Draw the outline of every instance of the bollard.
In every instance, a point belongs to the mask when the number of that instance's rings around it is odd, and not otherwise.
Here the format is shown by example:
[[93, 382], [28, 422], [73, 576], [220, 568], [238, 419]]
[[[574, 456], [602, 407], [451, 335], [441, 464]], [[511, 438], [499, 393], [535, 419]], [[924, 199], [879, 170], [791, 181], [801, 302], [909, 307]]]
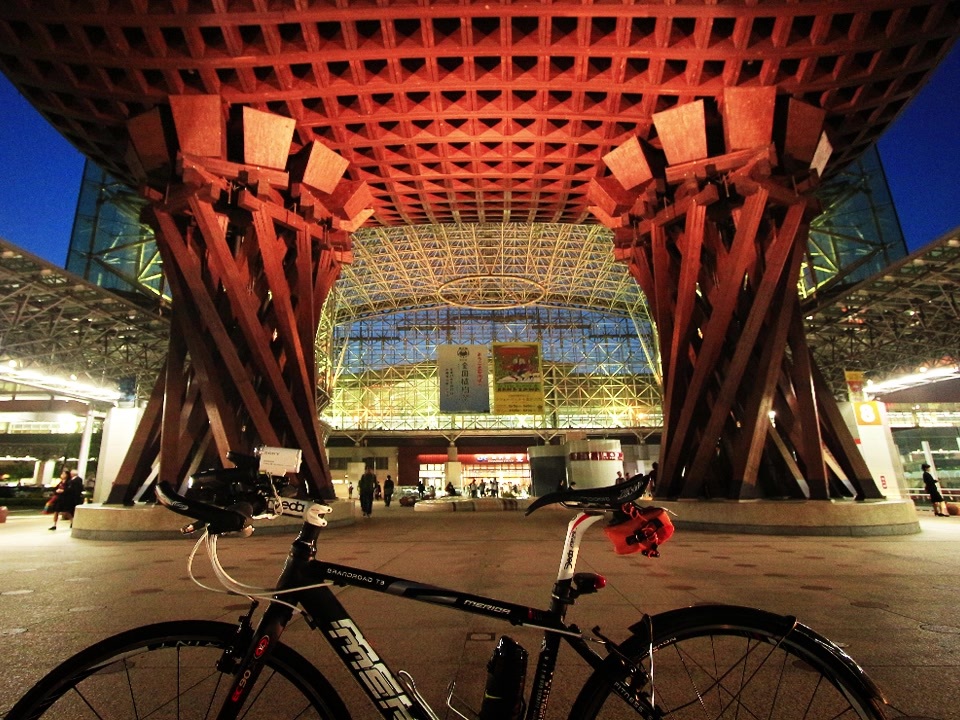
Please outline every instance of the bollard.
[[5, 523], [9, 512], [7, 506], [0, 506], [0, 523]]

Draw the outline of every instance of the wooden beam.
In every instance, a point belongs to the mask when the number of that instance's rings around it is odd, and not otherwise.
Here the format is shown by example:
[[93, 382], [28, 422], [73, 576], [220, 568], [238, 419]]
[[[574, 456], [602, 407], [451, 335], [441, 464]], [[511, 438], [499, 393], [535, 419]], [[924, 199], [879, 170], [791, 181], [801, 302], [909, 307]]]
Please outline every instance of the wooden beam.
[[278, 444], [278, 438], [246, 368], [238, 355], [234, 343], [222, 321], [218, 310], [205, 288], [200, 271], [200, 264], [194, 252], [188, 249], [172, 217], [155, 209], [151, 212], [157, 233], [162, 239], [158, 244], [165, 266], [176, 267], [183, 276], [182, 289], [187, 293], [183, 300], [190, 307], [195, 308], [196, 318], [206, 329], [223, 362], [232, 384], [240, 398], [258, 434], [264, 443], [270, 445]]
[[[184, 317], [175, 307], [173, 329], [183, 335], [191, 360], [191, 367], [197, 379], [208, 424], [219, 456], [225, 460], [228, 451], [243, 449], [240, 429], [237, 424], [236, 414], [225, 398], [221, 363], [214, 357], [214, 348], [210, 346], [209, 339], [200, 332], [200, 324]], [[175, 297], [187, 296], [178, 272], [168, 273], [168, 277], [171, 281], [171, 290]]]
[[160, 435], [163, 406], [163, 396], [165, 389], [166, 367], [170, 361], [169, 354], [161, 368], [125, 456], [118, 470], [116, 480], [110, 491], [106, 504], [120, 504], [129, 505], [133, 504], [133, 496], [142, 483], [150, 474], [150, 470], [157, 455]]
[[192, 214], [201, 230], [206, 242], [207, 260], [218, 269], [232, 312], [245, 339], [245, 347], [250, 351], [252, 359], [270, 389], [272, 398], [279, 403], [295, 442], [303, 454], [303, 460], [307, 471], [316, 483], [324, 478], [324, 464], [321, 459], [322, 450], [319, 446], [319, 438], [312, 438], [306, 431], [303, 419], [297, 412], [296, 406], [282, 375], [277, 359], [271, 352], [271, 340], [257, 317], [255, 308], [248, 301], [248, 284], [238, 270], [216, 218], [216, 214], [211, 206], [198, 200], [191, 203]]
[[[701, 270], [701, 256], [704, 238], [707, 207], [694, 202], [687, 213], [682, 242], [678, 282], [676, 288], [676, 306], [673, 314], [672, 327], [668, 335], [660, 335], [665, 341], [661, 345], [669, 344], [668, 358], [680, 358], [688, 347], [695, 330], [692, 323], [697, 295], [697, 286]], [[674, 372], [665, 377], [664, 396], [674, 399], [679, 372]]]
[[883, 499], [883, 494], [872, 475], [852, 436], [846, 429], [846, 424], [818, 367], [812, 364], [812, 375], [819, 408], [825, 429], [825, 441], [834, 444], [834, 451], [839, 461], [842, 456], [849, 479], [857, 486], [858, 492], [866, 499]]
[[723, 127], [727, 153], [770, 145], [772, 138], [777, 90], [774, 85], [764, 87], [727, 87], [723, 89], [721, 101], [724, 120]]
[[[821, 425], [816, 400], [812, 377], [812, 359], [809, 353], [802, 351], [792, 353], [791, 376], [797, 399], [797, 419], [800, 423], [799, 432], [799, 442], [795, 450], [810, 485], [811, 499], [829, 499], [826, 469], [822, 449]], [[803, 337], [802, 321], [799, 313], [794, 313], [791, 323], [790, 334], [794, 339]], [[795, 343], [791, 343], [794, 350], [798, 349]]]
[[791, 208], [764, 255], [764, 270], [750, 304], [750, 309], [737, 337], [732, 356], [725, 369], [719, 392], [712, 402], [709, 417], [687, 473], [692, 479], [688, 484], [699, 482], [698, 478], [706, 478], [712, 450], [720, 440], [723, 427], [728, 420], [738, 393], [743, 386], [742, 381], [749, 362], [755, 356], [763, 327], [771, 314], [777, 311], [772, 305], [794, 247], [797, 233], [805, 211], [805, 204], [800, 203]]
[[244, 105], [241, 110], [242, 114], [244, 164], [275, 169], [285, 169], [290, 153], [295, 124], [294, 119], [265, 112]]
[[148, 175], [160, 169], [170, 169], [170, 154], [167, 146], [163, 123], [159, 109], [155, 108], [149, 111], [131, 119], [127, 123], [127, 129], [133, 150], [145, 174]]
[[176, 134], [180, 149], [184, 154], [218, 158], [224, 155], [225, 147], [225, 122], [222, 99], [216, 95], [170, 95], [169, 100]]
[[[762, 190], [746, 199], [731, 247], [730, 259], [720, 270], [719, 292], [703, 330], [703, 340], [686, 393], [683, 405], [677, 420], [675, 437], [686, 438], [697, 409], [701, 404], [706, 384], [716, 371], [716, 364], [726, 340], [727, 331], [733, 318], [745, 269], [751, 262], [756, 250], [756, 236], [766, 203], [766, 193]], [[682, 477], [678, 472], [681, 457], [691, 450], [675, 440], [669, 446], [661, 466], [663, 477], [676, 479]], [[685, 485], [683, 489], [683, 497], [693, 497], [694, 489]], [[689, 481], [697, 484], [696, 478]]]
[[652, 179], [654, 175], [651, 159], [654, 151], [648, 144], [639, 140], [636, 136], [632, 136], [616, 148], [604, 155], [601, 159], [624, 189], [630, 190]]
[[304, 146], [298, 153], [290, 156], [288, 166], [292, 182], [305, 184], [316, 190], [326, 193], [332, 193], [349, 165], [349, 161], [317, 141], [313, 141]]
[[707, 144], [705, 110], [703, 100], [698, 100], [653, 114], [653, 121], [664, 152], [668, 162], [671, 166], [708, 157]]
[[175, 487], [179, 484], [180, 479], [177, 473], [179, 452], [182, 440], [179, 428], [186, 385], [186, 347], [180, 333], [171, 333], [170, 337], [168, 355], [171, 361], [167, 363], [164, 390], [163, 409], [160, 442], [159, 471], [159, 480], [168, 482]]
[[784, 149], [785, 155], [803, 166], [809, 167], [818, 147], [826, 114], [824, 109], [790, 98], [788, 105], [788, 111]]
[[803, 255], [804, 243], [796, 243], [793, 248], [787, 272], [781, 276], [778, 294], [781, 302], [780, 309], [770, 320], [771, 326], [762, 350], [758, 365], [761, 375], [756, 378], [746, 400], [742, 414], [746, 422], [735, 444], [733, 454], [733, 477], [741, 483], [741, 495], [755, 496], [755, 491], [745, 492], [745, 488], [756, 488], [759, 466], [768, 431], [768, 416], [773, 407], [777, 383], [781, 372], [791, 318], [797, 310], [798, 297], [796, 292], [795, 281]]

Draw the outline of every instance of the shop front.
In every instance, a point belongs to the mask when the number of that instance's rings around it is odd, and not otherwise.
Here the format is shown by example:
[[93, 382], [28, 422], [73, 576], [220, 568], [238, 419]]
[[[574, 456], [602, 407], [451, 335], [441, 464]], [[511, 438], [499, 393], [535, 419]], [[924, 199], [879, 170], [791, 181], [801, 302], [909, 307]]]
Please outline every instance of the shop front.
[[452, 483], [456, 492], [463, 495], [503, 497], [519, 497], [529, 495], [531, 488], [530, 462], [526, 452], [477, 452], [473, 453], [456, 453], [455, 459], [450, 459], [450, 454], [424, 453], [418, 455], [419, 478], [429, 493], [431, 488], [438, 497], [445, 492], [448, 483]]

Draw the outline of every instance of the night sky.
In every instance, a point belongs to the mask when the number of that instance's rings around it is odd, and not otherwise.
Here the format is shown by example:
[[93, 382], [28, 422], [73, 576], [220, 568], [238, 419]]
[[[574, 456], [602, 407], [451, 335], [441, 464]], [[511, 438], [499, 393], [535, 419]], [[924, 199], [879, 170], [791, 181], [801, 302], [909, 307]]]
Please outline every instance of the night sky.
[[[918, 96], [910, 104], [880, 140], [879, 147], [908, 247], [913, 252], [960, 225], [960, 46], [959, 42]], [[0, 237], [61, 267], [65, 262], [83, 167], [83, 157], [37, 114], [0, 73], [0, 167], [5, 168], [7, 180], [0, 191]]]

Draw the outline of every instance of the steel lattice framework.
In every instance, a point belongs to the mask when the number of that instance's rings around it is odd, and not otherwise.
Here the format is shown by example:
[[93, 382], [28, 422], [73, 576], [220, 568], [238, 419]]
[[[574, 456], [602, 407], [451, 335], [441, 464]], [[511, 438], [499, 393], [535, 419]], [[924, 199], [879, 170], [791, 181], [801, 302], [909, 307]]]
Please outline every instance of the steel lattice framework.
[[13, 360], [19, 367], [56, 372], [65, 377], [72, 375], [95, 384], [114, 384], [127, 376], [149, 385], [153, 383], [167, 350], [169, 324], [160, 307], [148, 309], [116, 295], [4, 241], [0, 241], [0, 358], [5, 362]]
[[[356, 319], [415, 308], [452, 305], [483, 308], [512, 307], [535, 304], [563, 307], [576, 307], [634, 315], [647, 320], [642, 293], [625, 269], [613, 259], [610, 249], [612, 234], [600, 225], [511, 224], [423, 226], [363, 229], [354, 234], [354, 263], [344, 273], [340, 295], [339, 320]], [[461, 289], [451, 288], [451, 281], [471, 278], [496, 280], [493, 298], [482, 285], [466, 284]]]
[[875, 146], [850, 165], [834, 175], [818, 189], [816, 194], [823, 212], [811, 222], [806, 259], [801, 269], [799, 292], [805, 299], [819, 293], [837, 292], [871, 276], [908, 254], [877, 150]]
[[[0, 340], [0, 359], [96, 382], [114, 383], [127, 376], [148, 384], [153, 381], [166, 353], [169, 320], [159, 308], [147, 309], [119, 297], [0, 239], [0, 314], [3, 330]], [[960, 299], [955, 288], [960, 287], [960, 234], [953, 232], [849, 290], [805, 303], [804, 313], [811, 346], [825, 374], [839, 393], [843, 388], [843, 370], [860, 370], [877, 380], [924, 365], [960, 362]], [[323, 350], [333, 342], [333, 317], [330, 313], [317, 340]]]
[[805, 308], [806, 321], [813, 351], [819, 363], [837, 391], [843, 390], [843, 370], [858, 370], [877, 380], [899, 374], [915, 372], [919, 366], [956, 365], [960, 360], [960, 231], [955, 230], [931, 245], [895, 263], [877, 275], [856, 285], [838, 296], [822, 300]]
[[[499, 311], [441, 308], [406, 312], [382, 318], [371, 317], [340, 325], [331, 343], [340, 362], [330, 404], [321, 415], [332, 429], [361, 434], [372, 431], [495, 431], [523, 429], [549, 436], [564, 428], [629, 431], [660, 426], [660, 385], [651, 365], [645, 360], [644, 346], [652, 342], [652, 322], [637, 326], [629, 316], [579, 309], [536, 306]], [[536, 416], [440, 413], [436, 353], [438, 344], [488, 344], [503, 341], [542, 342], [547, 412]]]
[[[659, 365], [653, 328], [641, 290], [609, 251], [610, 232], [598, 225], [514, 224], [424, 226], [362, 230], [354, 234], [354, 263], [346, 268], [336, 290], [335, 331], [321, 343], [332, 371], [326, 389], [332, 402], [322, 415], [334, 430], [361, 431], [372, 428], [399, 430], [502, 429], [568, 427], [609, 428], [659, 424]], [[438, 405], [436, 346], [445, 343], [485, 344], [499, 340], [543, 341], [550, 397], [548, 414], [538, 418], [440, 415]], [[459, 290], [457, 307], [451, 307], [450, 283], [462, 279], [476, 279]], [[507, 277], [518, 291], [511, 295]]]

